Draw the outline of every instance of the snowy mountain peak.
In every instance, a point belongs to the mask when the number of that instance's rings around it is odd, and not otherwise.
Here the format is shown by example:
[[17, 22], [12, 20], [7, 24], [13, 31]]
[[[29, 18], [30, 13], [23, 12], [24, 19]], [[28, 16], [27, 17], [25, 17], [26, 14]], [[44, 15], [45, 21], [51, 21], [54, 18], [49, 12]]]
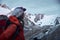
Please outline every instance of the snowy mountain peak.
[[[36, 15], [32, 15], [32, 14], [27, 17], [27, 18], [36, 25], [42, 26], [47, 25], [54, 25], [56, 23], [54, 23], [56, 19], [58, 16], [59, 15], [44, 15], [42, 19], [41, 20], [41, 16], [36, 17]], [[37, 22], [34, 21], [38, 18], [40, 20], [37, 20]]]

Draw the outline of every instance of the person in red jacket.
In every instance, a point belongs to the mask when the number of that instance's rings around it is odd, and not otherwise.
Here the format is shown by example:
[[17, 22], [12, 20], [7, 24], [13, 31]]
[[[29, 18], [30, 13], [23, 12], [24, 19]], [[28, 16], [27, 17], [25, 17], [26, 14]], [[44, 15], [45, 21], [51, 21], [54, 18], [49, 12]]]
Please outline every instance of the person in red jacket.
[[[0, 40], [25, 40], [25, 37], [24, 37], [23, 25], [22, 24], [23, 24], [23, 21], [21, 22], [21, 19], [20, 18], [22, 18], [23, 19], [23, 14], [26, 9], [22, 8], [22, 7], [18, 7], [18, 8], [16, 8], [15, 10], [13, 10], [13, 13], [12, 13], [13, 15], [10, 16], [8, 19], [8, 22], [3, 20], [3, 21], [0, 22], [3, 22], [3, 24], [5, 24], [5, 25], [3, 25], [4, 27], [2, 28], [3, 31], [0, 32]], [[17, 14], [15, 15], [15, 14], [13, 14], [14, 13], [14, 11], [18, 11], [18, 12], [16, 12]], [[6, 29], [5, 26], [7, 26]], [[21, 11], [21, 10], [23, 10]], [[20, 13], [22, 13], [20, 14]], [[1, 26], [1, 27], [3, 27]], [[6, 22], [7, 22], [7, 23]], [[7, 25], [8, 25], [8, 26]]]
[[24, 16], [24, 12], [27, 10], [25, 8], [21, 7], [17, 7], [12, 11], [12, 15], [10, 16], [15, 16], [19, 21], [20, 25], [19, 28], [20, 26], [20, 31], [18, 36], [15, 38], [19, 40], [20, 39], [21, 40], [25, 40], [23, 27], [24, 27], [24, 21], [23, 20]]

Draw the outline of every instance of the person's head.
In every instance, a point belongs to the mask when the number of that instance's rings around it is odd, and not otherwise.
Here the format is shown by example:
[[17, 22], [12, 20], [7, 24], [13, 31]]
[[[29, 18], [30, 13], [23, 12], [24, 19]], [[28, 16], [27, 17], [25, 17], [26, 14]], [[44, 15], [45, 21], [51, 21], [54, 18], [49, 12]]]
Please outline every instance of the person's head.
[[25, 8], [21, 7], [17, 7], [12, 11], [12, 15], [16, 16], [17, 17], [21, 16], [23, 14], [25, 14], [23, 13], [27, 10]]

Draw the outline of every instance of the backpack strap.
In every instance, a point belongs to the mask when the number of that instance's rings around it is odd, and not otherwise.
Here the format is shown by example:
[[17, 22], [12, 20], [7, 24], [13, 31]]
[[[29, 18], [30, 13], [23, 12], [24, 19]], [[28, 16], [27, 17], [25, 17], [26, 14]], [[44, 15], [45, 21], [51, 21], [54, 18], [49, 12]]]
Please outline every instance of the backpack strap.
[[[13, 39], [11, 40], [15, 40], [16, 36], [19, 34], [20, 30], [20, 27], [19, 29], [18, 24], [15, 32], [14, 32], [11, 38]], [[5, 27], [8, 28], [6, 27], [13, 23], [9, 22], [11, 21], [9, 19], [7, 22], [8, 25]]]
[[12, 36], [12, 40], [15, 40], [16, 36], [19, 34], [20, 30], [19, 26], [18, 28], [17, 26], [16, 30]]
[[20, 17], [18, 17], [19, 22], [23, 22], [21, 24], [23, 29], [24, 26], [24, 22], [22, 18]]

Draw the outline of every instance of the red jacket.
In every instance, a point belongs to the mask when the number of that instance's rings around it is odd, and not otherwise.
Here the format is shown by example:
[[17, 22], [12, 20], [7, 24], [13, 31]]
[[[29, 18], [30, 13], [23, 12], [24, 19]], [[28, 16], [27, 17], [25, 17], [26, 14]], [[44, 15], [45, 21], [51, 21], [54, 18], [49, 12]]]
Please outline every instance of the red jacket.
[[[19, 23], [18, 19], [16, 17], [12, 16], [10, 16], [9, 19], [12, 23], [13, 21], [13, 24], [10, 24], [7, 28], [7, 29], [1, 32], [0, 33], [1, 33], [0, 36], [0, 40], [12, 40], [12, 38], [11, 38], [13, 34], [16, 30], [18, 24], [19, 29], [20, 29], [19, 33], [16, 37], [15, 40], [25, 40], [24, 35], [24, 33], [21, 23]], [[0, 32], [2, 30], [1, 28]]]

